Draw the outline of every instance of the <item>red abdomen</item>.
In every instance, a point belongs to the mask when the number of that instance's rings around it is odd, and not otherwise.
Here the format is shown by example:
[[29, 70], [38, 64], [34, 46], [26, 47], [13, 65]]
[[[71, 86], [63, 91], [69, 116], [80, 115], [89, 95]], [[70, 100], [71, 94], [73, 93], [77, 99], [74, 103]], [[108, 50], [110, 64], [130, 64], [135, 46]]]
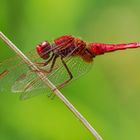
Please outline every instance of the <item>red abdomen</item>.
[[89, 50], [96, 55], [100, 55], [108, 52], [113, 52], [114, 51], [128, 49], [132, 48], [136, 48], [140, 47], [140, 43], [138, 42], [133, 42], [135, 43], [121, 44], [111, 44], [97, 43], [89, 43], [88, 47], [89, 45]]

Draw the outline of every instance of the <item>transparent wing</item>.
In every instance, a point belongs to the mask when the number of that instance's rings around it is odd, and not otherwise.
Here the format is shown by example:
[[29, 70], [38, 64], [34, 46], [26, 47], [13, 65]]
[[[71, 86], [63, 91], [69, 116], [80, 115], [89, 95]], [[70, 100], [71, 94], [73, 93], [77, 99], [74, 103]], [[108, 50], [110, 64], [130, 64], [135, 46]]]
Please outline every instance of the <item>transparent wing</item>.
[[[21, 92], [21, 97], [19, 97], [23, 100], [37, 95], [42, 94], [45, 92], [46, 93], [50, 94], [50, 92], [52, 92], [44, 82], [37, 76], [37, 72], [35, 72], [30, 70], [26, 73], [26, 77], [22, 79], [18, 78], [13, 84], [12, 88], [12, 92]], [[61, 64], [58, 59], [53, 71], [55, 71], [59, 68]], [[51, 63], [49, 63], [49, 64], [42, 69], [42, 68], [40, 69], [47, 71], [50, 69]], [[50, 73], [44, 72], [43, 70], [43, 73], [47, 76], [45, 77], [49, 77]], [[43, 90], [45, 87], [45, 91]], [[21, 76], [22, 78], [22, 75]]]
[[[86, 73], [91, 69], [92, 63], [87, 63], [82, 59], [79, 57], [71, 57], [68, 59], [63, 60], [67, 63], [66, 64], [68, 67], [73, 76], [73, 79], [71, 80], [74, 80], [78, 78]], [[59, 69], [55, 71], [51, 74], [48, 76], [49, 80], [57, 86], [60, 84], [61, 84], [68, 79], [69, 79], [69, 75], [65, 67], [62, 65]]]
[[[24, 79], [27, 79], [27, 81], [30, 81], [30, 79], [35, 78], [35, 75], [34, 74], [30, 74], [30, 70], [31, 71], [25, 62], [23, 62], [21, 58], [19, 58], [16, 54], [15, 56], [5, 60], [1, 62], [0, 63], [0, 93], [5, 92], [9, 90], [9, 91], [11, 90], [11, 86], [16, 82], [14, 81], [18, 82], [17, 81], [21, 82], [22, 81], [23, 83]], [[38, 60], [38, 62], [43, 62], [43, 61], [33, 49], [32, 51], [31, 51], [27, 53], [26, 54], [29, 59], [30, 57], [30, 60], [34, 61]], [[49, 68], [49, 65], [48, 66]], [[32, 75], [32, 78], [31, 77]]]
[[[36, 89], [40, 89], [45, 88], [45, 91], [39, 92], [38, 93], [48, 93], [53, 92], [37, 77], [36, 76], [36, 72], [34, 77], [33, 75], [29, 80], [29, 76], [28, 79], [24, 79], [27, 81], [18, 81], [13, 85], [14, 91], [14, 93], [17, 89], [18, 88], [23, 90], [25, 90], [20, 92], [23, 92], [20, 97], [23, 99], [25, 99], [38, 95], [36, 90], [35, 92], [34, 90]], [[65, 60], [67, 65], [73, 76], [73, 79], [71, 81], [75, 80], [76, 79], [82, 75], [88, 72], [90, 69], [92, 65], [92, 63], [88, 63], [84, 62], [81, 58], [77, 57], [70, 57], [70, 58]], [[59, 61], [59, 63], [57, 63], [57, 68], [52, 71], [51, 73], [47, 74], [46, 75], [49, 80], [56, 86], [60, 85], [61, 84], [67, 80], [69, 79], [69, 75], [67, 71], [63, 65], [64, 64], [60, 63], [61, 60], [57, 60]], [[21, 84], [22, 83], [24, 84]]]

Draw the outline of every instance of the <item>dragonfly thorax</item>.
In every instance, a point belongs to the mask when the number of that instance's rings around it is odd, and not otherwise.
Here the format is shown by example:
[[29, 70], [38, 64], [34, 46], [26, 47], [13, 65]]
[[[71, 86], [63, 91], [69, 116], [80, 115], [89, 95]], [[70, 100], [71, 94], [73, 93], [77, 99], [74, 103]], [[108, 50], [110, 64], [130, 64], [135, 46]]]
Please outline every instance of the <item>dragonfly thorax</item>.
[[53, 53], [55, 53], [55, 54], [64, 58], [65, 57], [69, 57], [74, 56], [81, 57], [84, 61], [89, 62], [91, 62], [92, 61], [94, 56], [93, 53], [92, 53], [88, 50], [86, 42], [82, 40], [79, 38], [78, 38], [71, 36], [63, 36], [59, 38], [58, 38], [53, 42], [55, 42], [55, 46], [58, 46], [58, 48], [54, 50], [53, 49]]

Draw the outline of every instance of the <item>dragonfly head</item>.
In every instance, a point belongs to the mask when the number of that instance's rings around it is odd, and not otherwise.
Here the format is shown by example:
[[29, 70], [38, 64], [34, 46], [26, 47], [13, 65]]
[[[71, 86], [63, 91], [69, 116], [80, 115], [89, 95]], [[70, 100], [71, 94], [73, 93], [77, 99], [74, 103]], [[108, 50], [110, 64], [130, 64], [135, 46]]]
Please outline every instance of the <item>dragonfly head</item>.
[[48, 59], [50, 56], [50, 52], [51, 46], [49, 42], [48, 41], [44, 41], [44, 42], [36, 46], [36, 50], [40, 57], [44, 59]]

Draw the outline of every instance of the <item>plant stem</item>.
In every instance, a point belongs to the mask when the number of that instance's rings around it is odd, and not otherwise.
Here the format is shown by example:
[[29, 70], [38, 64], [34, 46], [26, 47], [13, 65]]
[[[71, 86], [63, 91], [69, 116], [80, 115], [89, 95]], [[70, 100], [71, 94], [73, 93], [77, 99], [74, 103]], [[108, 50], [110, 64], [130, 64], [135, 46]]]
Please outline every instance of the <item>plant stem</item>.
[[68, 100], [56, 87], [56, 86], [52, 84], [54, 83], [51, 83], [44, 73], [40, 72], [39, 71], [38, 67], [32, 62], [31, 62], [29, 58], [27, 58], [27, 56], [22, 53], [16, 46], [16, 45], [13, 44], [1, 31], [0, 34], [0, 38], [15, 52], [29, 67], [33, 70], [38, 71], [37, 74], [38, 76], [54, 93], [68, 108], [76, 117], [77, 118], [81, 121], [81, 122], [89, 131], [96, 139], [97, 140], [103, 140], [101, 136], [98, 133], [90, 124], [80, 113]]

